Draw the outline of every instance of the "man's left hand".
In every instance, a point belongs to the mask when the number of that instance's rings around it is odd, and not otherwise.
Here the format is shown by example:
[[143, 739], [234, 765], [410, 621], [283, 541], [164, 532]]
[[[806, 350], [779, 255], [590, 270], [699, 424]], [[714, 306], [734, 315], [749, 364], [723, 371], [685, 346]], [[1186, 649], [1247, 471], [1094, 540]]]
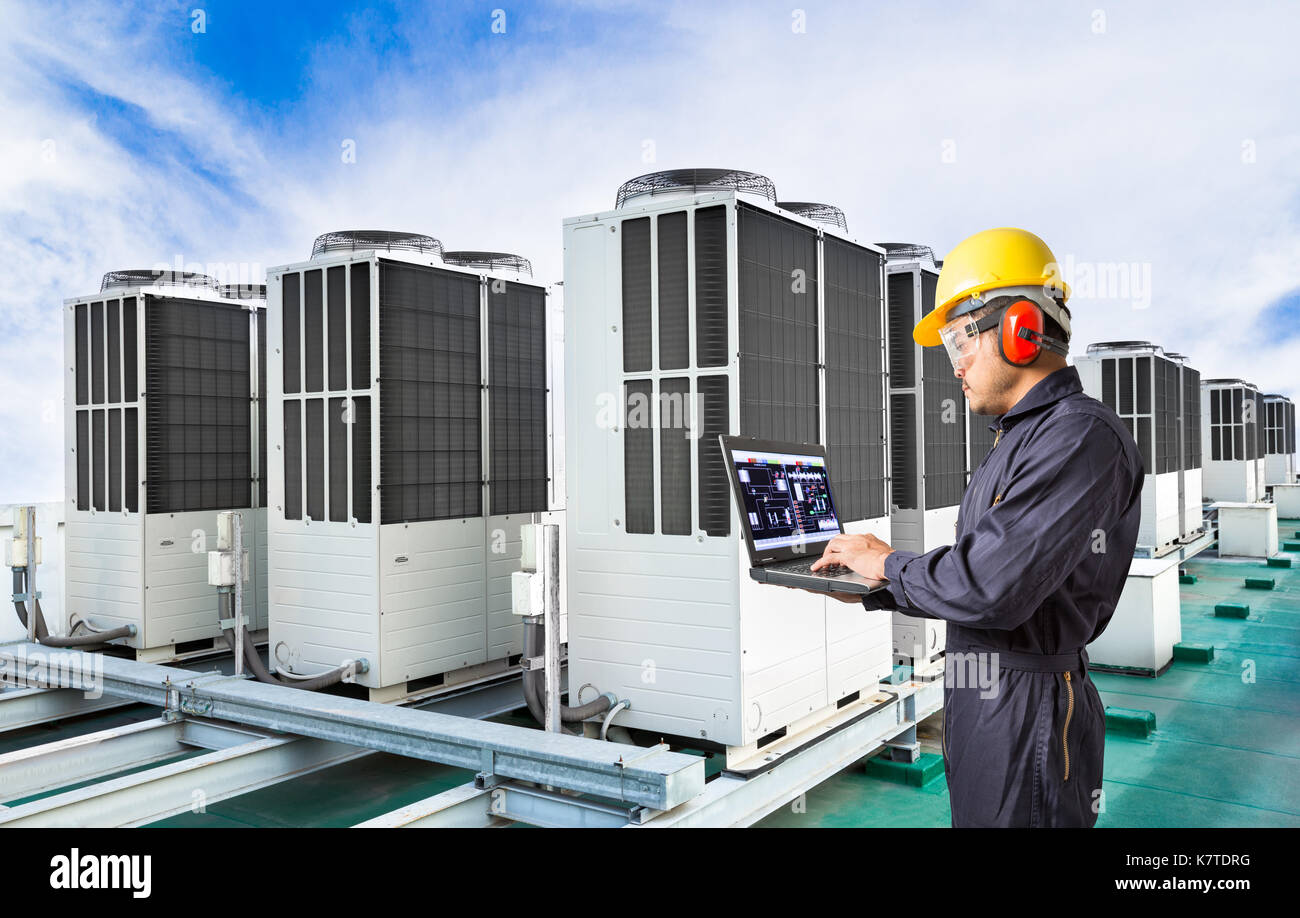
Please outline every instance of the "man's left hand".
[[830, 540], [821, 558], [811, 566], [811, 571], [816, 572], [833, 565], [844, 566], [869, 579], [878, 580], [885, 580], [884, 565], [885, 558], [894, 551], [888, 544], [870, 534], [840, 534]]

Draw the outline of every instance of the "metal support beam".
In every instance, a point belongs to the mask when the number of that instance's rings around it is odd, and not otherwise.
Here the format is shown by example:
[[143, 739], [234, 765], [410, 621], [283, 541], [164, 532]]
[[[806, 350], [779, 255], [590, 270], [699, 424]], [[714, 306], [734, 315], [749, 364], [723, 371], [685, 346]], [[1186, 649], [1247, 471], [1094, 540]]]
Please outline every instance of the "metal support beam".
[[66, 718], [128, 706], [132, 702], [109, 696], [96, 699], [87, 699], [83, 692], [70, 689], [15, 688], [0, 691], [0, 734]]
[[[208, 753], [0, 810], [0, 826], [123, 827], [144, 825], [188, 811], [200, 811], [208, 805], [365, 755], [367, 751], [336, 743], [285, 736], [258, 736], [239, 731], [244, 741]], [[204, 724], [209, 738], [233, 732], [219, 725]], [[189, 724], [164, 723], [159, 729], [187, 730]]]
[[181, 742], [182, 724], [155, 719], [56, 741], [0, 755], [0, 799], [12, 801], [186, 754], [188, 747]]
[[891, 686], [899, 697], [855, 721], [850, 718], [847, 726], [830, 731], [812, 743], [785, 754], [774, 766], [747, 778], [725, 772], [712, 780], [703, 793], [669, 813], [582, 799], [510, 781], [482, 789], [471, 784], [460, 786], [363, 823], [359, 827], [429, 827], [497, 825], [501, 819], [542, 826], [620, 826], [624, 827], [733, 826], [750, 825], [854, 763], [896, 743], [915, 736], [916, 724], [942, 706], [943, 682], [938, 680]]
[[704, 789], [704, 763], [698, 757], [669, 752], [666, 747], [643, 751], [632, 760], [627, 746], [496, 723], [479, 721], [235, 679], [220, 673], [203, 673], [72, 651], [55, 654], [39, 645], [17, 643], [0, 646], [0, 667], [28, 684], [71, 686], [94, 677], [104, 693], [168, 708], [170, 700], [181, 714], [230, 721], [464, 768], [478, 772], [553, 786], [664, 811], [695, 797]]
[[508, 825], [508, 820], [491, 813], [491, 796], [494, 791], [465, 784], [358, 824], [353, 828], [478, 828]]

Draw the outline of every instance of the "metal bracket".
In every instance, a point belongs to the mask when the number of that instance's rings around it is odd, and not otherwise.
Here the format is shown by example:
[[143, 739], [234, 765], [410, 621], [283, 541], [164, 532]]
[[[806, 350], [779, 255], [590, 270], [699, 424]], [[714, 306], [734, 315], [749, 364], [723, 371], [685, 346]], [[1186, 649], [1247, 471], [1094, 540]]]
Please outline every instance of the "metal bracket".
[[529, 657], [521, 658], [518, 665], [520, 669], [526, 672], [531, 671], [539, 671], [545, 669], [545, 659], [542, 655], [535, 657]]
[[175, 687], [168, 676], [163, 683], [166, 689], [166, 704], [161, 714], [162, 720], [171, 723], [183, 720], [185, 715], [182, 710], [180, 690]]
[[897, 762], [914, 763], [920, 759], [920, 746], [918, 742], [905, 743], [893, 742], [885, 742], [884, 745], [889, 759]]

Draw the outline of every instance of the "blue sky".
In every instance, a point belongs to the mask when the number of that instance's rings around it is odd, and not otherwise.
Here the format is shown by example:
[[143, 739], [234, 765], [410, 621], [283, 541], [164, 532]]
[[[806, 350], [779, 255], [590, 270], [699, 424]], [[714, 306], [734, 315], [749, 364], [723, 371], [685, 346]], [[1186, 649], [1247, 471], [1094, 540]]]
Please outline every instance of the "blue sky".
[[1299, 9], [1294, 4], [1096, 3], [740, 4], [583, 2], [531, 4], [174, 3], [10, 2], [0, 5], [0, 255], [8, 266], [0, 306], [0, 423], [1, 500], [56, 500], [61, 490], [61, 301], [96, 289], [104, 270], [179, 261], [257, 276], [268, 266], [301, 259], [320, 231], [359, 226], [428, 232], [452, 247], [516, 251], [532, 260], [542, 281], [561, 279], [561, 218], [610, 208], [618, 183], [642, 172], [681, 166], [726, 166], [768, 174], [784, 199], [829, 201], [845, 209], [851, 231], [865, 241], [918, 241], [943, 252], [974, 230], [1019, 224], [1040, 233], [1075, 270], [1074, 343], [1141, 337], [1188, 355], [1204, 375], [1242, 377], [1300, 398], [1300, 214]]

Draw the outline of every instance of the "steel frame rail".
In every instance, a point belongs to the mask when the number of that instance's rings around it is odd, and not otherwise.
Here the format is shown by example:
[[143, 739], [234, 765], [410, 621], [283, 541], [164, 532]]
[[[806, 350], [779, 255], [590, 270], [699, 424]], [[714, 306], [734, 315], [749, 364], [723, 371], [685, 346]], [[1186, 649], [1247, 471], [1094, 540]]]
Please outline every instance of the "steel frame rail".
[[10, 682], [44, 688], [96, 688], [106, 695], [164, 707], [163, 719], [194, 717], [231, 722], [454, 766], [477, 771], [476, 785], [489, 789], [511, 779], [583, 793], [654, 810], [672, 810], [704, 791], [704, 763], [699, 757], [671, 752], [665, 744], [645, 749], [519, 727], [252, 682], [217, 672], [205, 673], [74, 651], [54, 650], [24, 641], [0, 645], [0, 670]]

